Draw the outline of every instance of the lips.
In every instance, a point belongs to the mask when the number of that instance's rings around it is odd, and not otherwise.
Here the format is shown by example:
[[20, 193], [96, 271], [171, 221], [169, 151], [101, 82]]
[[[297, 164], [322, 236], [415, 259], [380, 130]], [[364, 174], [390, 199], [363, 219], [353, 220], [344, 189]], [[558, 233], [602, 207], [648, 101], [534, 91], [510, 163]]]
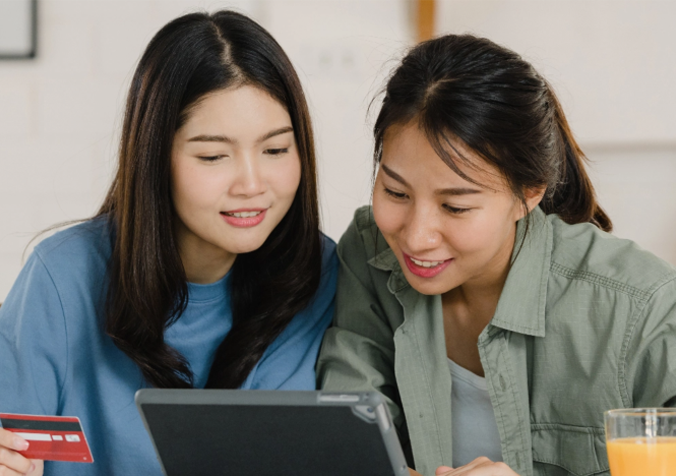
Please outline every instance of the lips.
[[453, 258], [441, 261], [421, 260], [416, 259], [405, 253], [403, 253], [404, 259], [408, 269], [415, 275], [424, 278], [431, 278], [436, 276], [444, 270], [453, 260]]
[[247, 228], [255, 226], [261, 223], [264, 219], [266, 215], [267, 209], [239, 209], [235, 210], [232, 210], [221, 212], [220, 213], [226, 223], [239, 228]]

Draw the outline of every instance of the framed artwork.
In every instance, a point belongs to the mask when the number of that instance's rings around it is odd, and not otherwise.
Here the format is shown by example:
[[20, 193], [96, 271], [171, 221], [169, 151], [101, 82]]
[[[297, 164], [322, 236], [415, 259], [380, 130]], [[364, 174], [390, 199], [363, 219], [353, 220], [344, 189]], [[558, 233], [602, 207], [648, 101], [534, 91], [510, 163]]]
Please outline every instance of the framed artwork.
[[36, 57], [37, 29], [37, 0], [0, 0], [0, 60], [5, 59], [27, 59]]

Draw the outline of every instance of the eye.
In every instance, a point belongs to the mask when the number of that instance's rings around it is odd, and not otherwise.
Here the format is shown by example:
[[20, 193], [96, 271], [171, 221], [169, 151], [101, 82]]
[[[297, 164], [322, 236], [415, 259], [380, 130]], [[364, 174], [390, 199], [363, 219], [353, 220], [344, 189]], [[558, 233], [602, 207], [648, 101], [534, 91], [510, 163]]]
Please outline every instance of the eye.
[[227, 156], [221, 155], [218, 155], [214, 156], [198, 156], [198, 157], [201, 161], [208, 162], [214, 162], [224, 157], [228, 157]]
[[271, 149], [267, 149], [263, 152], [266, 154], [275, 156], [284, 154], [288, 153], [289, 148], [275, 148]]
[[404, 193], [396, 192], [385, 187], [384, 186], [384, 190], [387, 194], [396, 199], [402, 200], [402, 199], [406, 198], [406, 194]]
[[442, 207], [451, 213], [457, 215], [465, 213], [470, 211], [472, 209], [468, 208], [463, 208], [453, 207], [449, 205], [445, 204]]

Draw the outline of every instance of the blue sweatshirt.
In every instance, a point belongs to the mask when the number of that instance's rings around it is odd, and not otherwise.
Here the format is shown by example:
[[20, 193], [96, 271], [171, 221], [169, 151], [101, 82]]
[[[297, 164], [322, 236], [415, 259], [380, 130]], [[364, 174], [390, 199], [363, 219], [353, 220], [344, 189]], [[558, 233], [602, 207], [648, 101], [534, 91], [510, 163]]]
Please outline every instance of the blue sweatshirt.
[[[51, 415], [79, 416], [95, 460], [94, 464], [53, 462], [45, 462], [45, 475], [161, 475], [161, 469], [134, 403], [134, 395], [137, 390], [149, 386], [133, 361], [117, 348], [103, 330], [104, 308], [107, 290], [107, 268], [111, 253], [111, 233], [105, 219], [97, 218], [60, 232], [40, 243], [31, 255], [0, 310], [0, 412]], [[322, 336], [332, 320], [337, 270], [335, 243], [325, 237], [320, 287], [310, 305], [298, 314], [271, 345], [243, 384], [242, 389], [272, 389], [309, 390], [315, 388], [315, 364]], [[232, 326], [228, 274], [216, 283], [205, 285], [189, 284], [189, 302], [183, 315], [165, 331], [165, 341], [189, 360], [196, 388], [204, 387], [217, 349]]]

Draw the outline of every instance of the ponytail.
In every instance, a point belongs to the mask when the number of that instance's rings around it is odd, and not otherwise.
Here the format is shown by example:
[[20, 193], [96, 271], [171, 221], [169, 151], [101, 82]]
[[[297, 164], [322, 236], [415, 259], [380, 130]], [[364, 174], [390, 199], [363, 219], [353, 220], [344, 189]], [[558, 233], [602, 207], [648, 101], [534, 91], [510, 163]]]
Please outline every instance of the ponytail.
[[540, 206], [546, 214], [556, 213], [566, 222], [572, 224], [589, 222], [606, 232], [612, 231], [612, 223], [609, 217], [597, 202], [596, 193], [586, 170], [587, 158], [575, 140], [559, 101], [552, 89], [547, 85], [549, 98], [553, 106], [560, 146], [560, 174], [558, 183], [553, 185], [553, 190], [550, 196], [541, 202]]

